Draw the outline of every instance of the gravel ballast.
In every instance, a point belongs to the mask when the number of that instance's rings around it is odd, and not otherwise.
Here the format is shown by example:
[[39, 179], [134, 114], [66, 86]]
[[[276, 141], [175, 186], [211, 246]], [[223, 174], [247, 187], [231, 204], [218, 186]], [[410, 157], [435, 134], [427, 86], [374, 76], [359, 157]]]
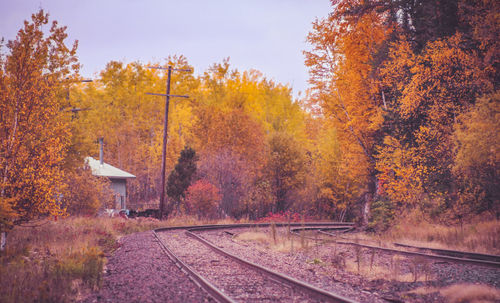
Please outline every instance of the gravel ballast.
[[[368, 249], [356, 249], [351, 245], [343, 245], [330, 243], [315, 246], [313, 241], [309, 243], [309, 249], [299, 249], [300, 239], [296, 237], [294, 251], [277, 251], [260, 242], [242, 240], [234, 236], [252, 230], [246, 227], [237, 229], [201, 231], [197, 233], [217, 246], [241, 258], [261, 265], [328, 291], [359, 302], [447, 302], [440, 290], [453, 285], [486, 285], [500, 291], [500, 269], [476, 265], [452, 263], [435, 260], [416, 259]], [[212, 298], [191, 281], [186, 274], [177, 267], [162, 250], [152, 232], [143, 232], [120, 238], [120, 246], [108, 260], [101, 290], [81, 300], [83, 302], [213, 302]], [[248, 269], [237, 269], [240, 265], [227, 263], [225, 257], [219, 256], [202, 244], [189, 237], [187, 242], [183, 230], [158, 233], [166, 243], [180, 258], [229, 295], [242, 302], [311, 302], [309, 298], [289, 292], [282, 294], [279, 286], [266, 282], [266, 278], [249, 273]], [[285, 228], [277, 228], [278, 236], [284, 238], [287, 234]], [[412, 271], [418, 266], [418, 280], [413, 282]], [[259, 228], [253, 230], [270, 235], [269, 228]], [[357, 272], [357, 260], [359, 260], [362, 273]]]
[[178, 268], [161, 249], [151, 231], [129, 235], [120, 239], [121, 246], [108, 260], [101, 290], [82, 301], [87, 303], [96, 302], [176, 302], [182, 303], [189, 302], [215, 302], [208, 295], [189, 279], [187, 275]]
[[160, 237], [167, 247], [180, 259], [230, 297], [236, 301], [242, 302], [321, 302], [320, 300], [316, 300], [301, 291], [277, 282], [252, 268], [243, 265], [235, 261], [212, 250], [204, 244], [193, 238], [186, 235], [184, 230], [173, 230], [158, 233]]
[[[220, 247], [240, 257], [270, 268], [321, 288], [361, 302], [388, 302], [388, 300], [408, 302], [445, 302], [445, 298], [441, 296], [437, 290], [450, 285], [463, 283], [488, 285], [498, 289], [500, 285], [500, 271], [495, 268], [475, 265], [450, 263], [441, 261], [426, 260], [396, 256], [390, 253], [380, 252], [373, 253], [370, 249], [356, 250], [352, 245], [340, 245], [328, 244], [310, 247], [307, 251], [299, 250], [292, 253], [275, 251], [258, 242], [236, 240], [230, 235], [220, 230], [198, 232], [201, 236]], [[377, 278], [367, 278], [352, 271], [347, 270], [338, 264], [340, 261], [361, 259], [361, 270], [369, 271], [369, 267], [387, 269], [387, 275]], [[397, 277], [407, 276], [411, 279], [412, 268], [417, 265], [419, 269], [419, 281], [398, 281], [388, 269], [395, 268], [397, 263]], [[411, 292], [421, 288], [436, 289], [436, 291], [416, 294]], [[232, 229], [231, 233], [236, 235], [251, 230], [247, 229]], [[424, 280], [423, 266], [427, 266], [428, 280]], [[282, 228], [277, 228], [282, 237], [287, 232]], [[295, 246], [299, 247], [299, 239], [295, 237]], [[268, 233], [268, 229], [264, 228], [258, 231]]]

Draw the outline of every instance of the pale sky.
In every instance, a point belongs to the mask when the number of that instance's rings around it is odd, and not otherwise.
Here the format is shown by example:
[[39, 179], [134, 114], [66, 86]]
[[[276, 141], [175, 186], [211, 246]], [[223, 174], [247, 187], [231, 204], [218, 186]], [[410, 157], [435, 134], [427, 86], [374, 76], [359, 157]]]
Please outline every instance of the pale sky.
[[307, 88], [308, 71], [304, 64], [303, 50], [310, 48], [305, 41], [307, 33], [312, 29], [311, 23], [317, 18], [325, 17], [331, 11], [330, 0], [141, 0], [0, 0], [0, 37], [4, 37], [6, 41], [14, 38], [24, 21], [41, 7], [50, 14], [50, 20], [57, 20], [60, 25], [68, 26], [69, 41], [79, 40], [78, 56], [82, 65], [81, 73], [83, 77], [92, 78], [111, 60], [118, 60], [126, 62], [139, 61], [144, 63], [152, 61], [161, 61], [169, 55], [184, 55], [195, 70], [195, 74], [202, 74], [212, 63], [220, 63], [224, 58], [229, 57], [231, 66], [239, 70], [258, 69], [268, 78], [292, 87], [294, 95]]

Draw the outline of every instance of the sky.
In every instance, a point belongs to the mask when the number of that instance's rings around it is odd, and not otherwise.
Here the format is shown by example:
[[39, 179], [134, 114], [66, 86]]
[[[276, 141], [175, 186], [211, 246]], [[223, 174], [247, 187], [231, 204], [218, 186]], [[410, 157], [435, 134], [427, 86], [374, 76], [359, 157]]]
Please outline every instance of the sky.
[[79, 40], [78, 56], [82, 65], [81, 76], [94, 79], [110, 60], [118, 60], [128, 63], [133, 61], [148, 62], [162, 62], [168, 55], [184, 55], [194, 68], [196, 74], [201, 74], [212, 64], [221, 63], [224, 58], [230, 57], [231, 68], [241, 70], [257, 69], [268, 78], [291, 87], [295, 96], [307, 89], [308, 71], [304, 64], [304, 56], [302, 51], [311, 48], [305, 41], [315, 19], [326, 17], [331, 10], [330, 0], [128, 0], [0, 0], [0, 34], [6, 41], [14, 39], [24, 20], [30, 19], [31, 14], [42, 8], [50, 14], [50, 20], [57, 20], [60, 25], [67, 26], [68, 41]]

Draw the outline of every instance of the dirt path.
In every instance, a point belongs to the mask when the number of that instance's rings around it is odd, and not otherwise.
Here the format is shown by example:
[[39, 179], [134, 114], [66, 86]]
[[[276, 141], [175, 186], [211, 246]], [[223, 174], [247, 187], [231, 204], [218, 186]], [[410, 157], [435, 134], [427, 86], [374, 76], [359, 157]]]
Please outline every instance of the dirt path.
[[160, 248], [151, 232], [144, 232], [130, 235], [120, 239], [121, 247], [109, 258], [106, 266], [107, 270], [103, 278], [102, 290], [81, 301], [86, 303], [95, 302], [209, 302], [213, 301], [177, 268]]

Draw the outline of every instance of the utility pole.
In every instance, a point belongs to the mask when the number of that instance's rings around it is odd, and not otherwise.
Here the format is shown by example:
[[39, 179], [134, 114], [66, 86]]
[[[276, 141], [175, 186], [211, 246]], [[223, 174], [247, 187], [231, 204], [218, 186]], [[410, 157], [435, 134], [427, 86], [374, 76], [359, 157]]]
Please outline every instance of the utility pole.
[[172, 71], [181, 71], [190, 72], [190, 69], [174, 69], [169, 64], [168, 68], [160, 67], [147, 67], [154, 69], [168, 70], [167, 79], [166, 94], [150, 93], [145, 94], [152, 95], [166, 96], [165, 114], [164, 119], [164, 128], [163, 139], [162, 154], [161, 177], [161, 185], [160, 204], [159, 208], [160, 208], [159, 220], [163, 219], [163, 217], [165, 210], [165, 185], [166, 155], [168, 128], [168, 119], [169, 103], [170, 97], [190, 98], [186, 95], [171, 95], [170, 92], [171, 75]]
[[[80, 111], [84, 111], [90, 109], [88, 108], [83, 108], [85, 109], [75, 107], [70, 104], [70, 86], [68, 86], [72, 83], [89, 83], [94, 81], [91, 79], [79, 79], [77, 80], [69, 81], [68, 84], [66, 96], [66, 105], [70, 107], [68, 107], [61, 110], [63, 111], [67, 111], [67, 112], [71, 111], [74, 114], [72, 118], [73, 119], [75, 114]], [[69, 78], [66, 78], [66, 80], [69, 80]]]

